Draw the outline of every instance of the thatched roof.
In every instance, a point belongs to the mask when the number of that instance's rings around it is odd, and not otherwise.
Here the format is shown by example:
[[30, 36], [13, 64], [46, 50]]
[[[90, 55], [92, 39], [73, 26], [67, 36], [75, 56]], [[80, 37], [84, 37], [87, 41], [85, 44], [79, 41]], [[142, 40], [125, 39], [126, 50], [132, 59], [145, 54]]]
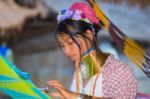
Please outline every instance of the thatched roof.
[[[20, 30], [23, 26], [27, 19], [32, 18], [36, 16], [41, 16], [39, 17], [43, 18], [47, 17], [48, 12], [46, 6], [44, 4], [43, 0], [0, 0], [0, 34], [3, 35], [6, 31], [11, 29], [16, 30]], [[30, 3], [36, 3], [36, 5], [32, 6], [32, 4]], [[30, 2], [28, 2], [26, 1], [30, 1]], [[31, 1], [35, 1], [33, 2], [31, 2]]]

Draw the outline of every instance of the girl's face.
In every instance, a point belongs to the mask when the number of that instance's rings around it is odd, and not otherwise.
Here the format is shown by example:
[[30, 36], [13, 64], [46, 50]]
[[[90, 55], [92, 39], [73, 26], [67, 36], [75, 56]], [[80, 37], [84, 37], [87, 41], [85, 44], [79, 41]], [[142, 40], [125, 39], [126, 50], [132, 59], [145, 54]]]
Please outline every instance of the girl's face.
[[82, 54], [87, 51], [87, 49], [91, 47], [90, 45], [87, 41], [86, 39], [81, 36], [79, 36], [75, 37], [77, 41], [77, 42], [81, 48], [81, 50], [77, 45], [72, 39], [69, 35], [65, 34], [59, 34], [57, 37], [57, 39], [59, 43], [59, 44], [63, 51], [66, 55], [67, 57], [73, 61], [79, 61]]

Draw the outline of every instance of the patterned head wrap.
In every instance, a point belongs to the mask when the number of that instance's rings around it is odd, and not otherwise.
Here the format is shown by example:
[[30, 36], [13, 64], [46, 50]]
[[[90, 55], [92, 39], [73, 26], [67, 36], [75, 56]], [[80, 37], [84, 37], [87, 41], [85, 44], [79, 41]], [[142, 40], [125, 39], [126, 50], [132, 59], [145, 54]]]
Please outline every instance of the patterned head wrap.
[[98, 18], [97, 18], [95, 13], [93, 9], [88, 5], [86, 3], [78, 2], [76, 3], [75, 3], [67, 10], [62, 10], [59, 14], [57, 18], [58, 21], [61, 21], [66, 19], [79, 20], [85, 21], [85, 22], [93, 24], [99, 24], [99, 22]]

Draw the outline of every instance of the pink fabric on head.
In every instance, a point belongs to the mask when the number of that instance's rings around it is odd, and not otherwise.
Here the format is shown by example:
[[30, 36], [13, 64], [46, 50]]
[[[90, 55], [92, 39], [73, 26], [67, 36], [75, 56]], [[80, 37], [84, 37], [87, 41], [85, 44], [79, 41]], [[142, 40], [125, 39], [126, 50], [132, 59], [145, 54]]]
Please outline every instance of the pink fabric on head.
[[98, 24], [99, 22], [98, 18], [96, 17], [96, 13], [94, 11], [90, 6], [85, 3], [81, 2], [77, 2], [75, 3], [68, 9], [73, 10], [74, 10], [78, 9], [84, 12], [84, 13], [89, 20], [93, 23]]

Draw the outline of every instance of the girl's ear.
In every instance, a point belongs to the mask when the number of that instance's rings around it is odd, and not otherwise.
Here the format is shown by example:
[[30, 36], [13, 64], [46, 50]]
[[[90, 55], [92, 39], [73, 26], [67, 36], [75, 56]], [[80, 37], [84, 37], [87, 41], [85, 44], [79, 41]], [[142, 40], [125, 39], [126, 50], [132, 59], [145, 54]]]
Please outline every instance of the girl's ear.
[[86, 29], [86, 36], [90, 38], [92, 41], [94, 36], [92, 31], [88, 29], [87, 31]]

